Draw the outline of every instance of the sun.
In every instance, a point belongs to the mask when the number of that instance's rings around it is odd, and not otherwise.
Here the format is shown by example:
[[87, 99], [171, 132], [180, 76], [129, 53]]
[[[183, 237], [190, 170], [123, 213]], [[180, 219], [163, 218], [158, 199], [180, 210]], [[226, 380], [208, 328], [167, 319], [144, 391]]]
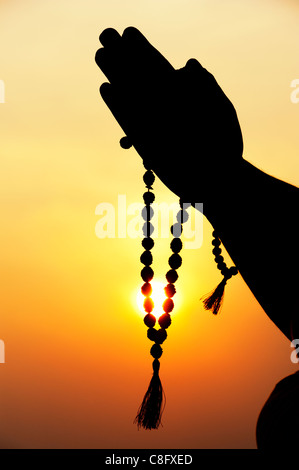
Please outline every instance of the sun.
[[[167, 298], [164, 291], [164, 287], [167, 285], [167, 282], [158, 280], [151, 280], [152, 291], [151, 298], [154, 303], [154, 308], [151, 313], [157, 318], [162, 314], [163, 314], [163, 310], [162, 305], [166, 298]], [[136, 294], [136, 302], [139, 313], [144, 317], [145, 313], [143, 305], [145, 297], [141, 292], [141, 285]]]

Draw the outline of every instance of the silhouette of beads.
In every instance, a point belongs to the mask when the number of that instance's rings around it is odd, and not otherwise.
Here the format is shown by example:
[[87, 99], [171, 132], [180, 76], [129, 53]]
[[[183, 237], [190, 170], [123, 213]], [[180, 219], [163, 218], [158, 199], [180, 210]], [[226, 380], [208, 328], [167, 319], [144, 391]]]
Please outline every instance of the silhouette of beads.
[[215, 230], [211, 233], [213, 237], [212, 244], [214, 247], [212, 251], [218, 269], [226, 280], [230, 279], [234, 275], [238, 274], [238, 269], [234, 266], [228, 268], [221, 253], [222, 253], [222, 249], [220, 248], [221, 244], [221, 242], [219, 238], [218, 234]]
[[152, 292], [152, 287], [150, 283], [149, 282], [145, 282], [141, 288], [142, 294], [146, 297], [150, 296]]
[[151, 206], [150, 205], [146, 205], [142, 210], [142, 214], [141, 212], [142, 217], [145, 221], [149, 220], [153, 217], [154, 213], [154, 212]]
[[159, 317], [158, 322], [161, 327], [161, 328], [166, 329], [170, 326], [172, 320], [170, 314], [166, 313], [164, 313]]
[[172, 299], [171, 298], [167, 298], [163, 303], [163, 309], [166, 313], [170, 313], [173, 309], [174, 307], [174, 303]]
[[177, 274], [176, 270], [172, 269], [167, 272], [166, 277], [167, 281], [171, 284], [175, 283], [178, 278], [178, 274]]
[[182, 247], [182, 240], [181, 242], [180, 238], [173, 238], [170, 245], [171, 250], [175, 253], [179, 253], [181, 251]]
[[142, 269], [141, 274], [142, 279], [146, 282], [150, 282], [152, 280], [154, 273], [151, 267], [149, 266], [147, 266]]
[[147, 313], [149, 314], [145, 315], [144, 319], [143, 319], [146, 326], [150, 328], [154, 327], [155, 323], [156, 323], [156, 319], [154, 315], [150, 313]]
[[[152, 313], [154, 303], [151, 298], [152, 290], [150, 282], [154, 276], [154, 272], [151, 267], [153, 261], [153, 257], [151, 251], [154, 245], [154, 241], [151, 236], [154, 230], [154, 228], [150, 221], [153, 218], [154, 212], [151, 206], [155, 199], [155, 196], [152, 191], [152, 185], [155, 180], [155, 175], [149, 167], [145, 165], [146, 171], [143, 176], [143, 180], [148, 190], [143, 195], [143, 199], [145, 205], [141, 212], [144, 223], [142, 228], [144, 237], [142, 241], [142, 245], [145, 250], [140, 257], [141, 263], [145, 265], [141, 272], [141, 276], [144, 281], [141, 291], [145, 298], [143, 306], [146, 313], [144, 320], [145, 325], [148, 327], [147, 334], [148, 339], [154, 342], [150, 352], [155, 359], [159, 359], [162, 355], [163, 351], [160, 345], [166, 340], [167, 336], [166, 330], [171, 324], [171, 313], [174, 308], [174, 302], [172, 298], [176, 292], [174, 284], [178, 278], [177, 269], [182, 265], [182, 257], [178, 254], [182, 249], [183, 245], [180, 238], [183, 228], [182, 224], [188, 220], [189, 215], [186, 209], [187, 205], [180, 200], [180, 209], [176, 216], [177, 222], [172, 225], [170, 229], [173, 236], [170, 246], [172, 253], [169, 258], [168, 263], [171, 269], [167, 271], [166, 278], [168, 283], [164, 289], [166, 298], [162, 305], [164, 313], [157, 318], [160, 329], [155, 329], [156, 319]], [[218, 250], [216, 254], [220, 255], [221, 249], [215, 245]]]
[[180, 267], [182, 263], [182, 259], [180, 255], [176, 253], [172, 254], [174, 255], [171, 255], [168, 262], [170, 267], [175, 270], [179, 268]]
[[175, 286], [173, 284], [169, 283], [164, 289], [166, 296], [170, 298], [173, 297], [176, 292]]
[[132, 147], [132, 144], [130, 140], [127, 136], [120, 138], [120, 146], [124, 149], [128, 149]]
[[163, 352], [162, 348], [161, 347], [158, 343], [155, 343], [152, 347], [150, 351], [150, 353], [155, 359], [159, 359], [161, 356]]
[[153, 203], [155, 199], [155, 197], [154, 193], [153, 193], [149, 191], [148, 191], [143, 194], [144, 203], [147, 205], [148, 205]]
[[143, 178], [145, 184], [148, 189], [152, 189], [151, 187], [152, 185], [155, 180], [155, 176], [152, 170], [147, 170], [144, 175]]
[[142, 240], [142, 246], [147, 250], [151, 250], [153, 248], [154, 244], [154, 240], [150, 237], [147, 237]]
[[146, 266], [148, 266], [152, 264], [153, 258], [151, 253], [149, 250], [145, 250], [140, 257], [140, 262]]
[[153, 300], [149, 297], [146, 297], [144, 301], [143, 307], [144, 305], [144, 310], [149, 313], [152, 312], [153, 308], [154, 308], [154, 304]]
[[154, 228], [152, 224], [148, 221], [144, 223], [142, 229], [144, 237], [149, 237], [153, 234]]
[[165, 340], [167, 338], [167, 334], [166, 330], [161, 328], [158, 330], [152, 327], [147, 330], [147, 337], [152, 341], [158, 344], [162, 344]]

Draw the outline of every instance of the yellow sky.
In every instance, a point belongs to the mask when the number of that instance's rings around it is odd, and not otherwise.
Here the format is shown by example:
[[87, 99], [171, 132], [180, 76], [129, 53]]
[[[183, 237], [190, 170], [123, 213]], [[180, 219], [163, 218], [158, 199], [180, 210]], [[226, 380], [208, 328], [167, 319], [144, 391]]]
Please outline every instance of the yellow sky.
[[[219, 282], [219, 277], [211, 252], [211, 227], [204, 221], [204, 244], [199, 250], [185, 250], [178, 284], [178, 306], [161, 361], [161, 377], [167, 397], [163, 428], [155, 433], [138, 432], [132, 422], [151, 375], [150, 345], [134, 297], [140, 284], [140, 239], [100, 239], [95, 236], [96, 208], [102, 202], [117, 203], [118, 195], [126, 195], [127, 203], [141, 202], [143, 166], [134, 150], [125, 152], [119, 147], [120, 129], [99, 97], [98, 88], [105, 78], [93, 62], [100, 32], [111, 25], [121, 32], [126, 26], [135, 25], [177, 67], [183, 66], [189, 57], [195, 57], [212, 72], [237, 109], [245, 141], [244, 157], [267, 172], [296, 185], [299, 180], [298, 104], [290, 102], [291, 81], [299, 76], [298, 6], [295, 1], [178, 0], [166, 1], [40, 0], [22, 1], [0, 1], [0, 78], [5, 84], [5, 103], [0, 103], [1, 168], [0, 175], [1, 227], [0, 338], [5, 341], [6, 363], [1, 365], [0, 415], [1, 419], [0, 445], [7, 447], [191, 448], [250, 448], [255, 446], [255, 424], [260, 409], [276, 382], [297, 368], [290, 362], [290, 345], [267, 318], [240, 277], [234, 278], [228, 286], [221, 314], [217, 319], [205, 312], [199, 299]], [[167, 268], [169, 240], [158, 240], [153, 252], [155, 274], [162, 280]], [[175, 198], [157, 181], [154, 189], [159, 201], [174, 202]]]

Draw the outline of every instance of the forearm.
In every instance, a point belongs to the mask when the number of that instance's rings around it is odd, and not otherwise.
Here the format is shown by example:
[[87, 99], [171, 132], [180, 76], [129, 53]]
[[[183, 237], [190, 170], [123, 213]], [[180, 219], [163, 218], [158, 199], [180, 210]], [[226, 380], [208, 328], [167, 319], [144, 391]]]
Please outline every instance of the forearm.
[[270, 176], [243, 160], [235, 174], [230, 174], [229, 181], [223, 181], [217, 197], [204, 203], [204, 213], [212, 225], [217, 231], [224, 246], [250, 289], [267, 314], [288, 338], [292, 339], [292, 335], [299, 335], [296, 319], [299, 315], [299, 307], [297, 291], [299, 287], [299, 260], [297, 244], [299, 229], [298, 217], [299, 199], [299, 189]]

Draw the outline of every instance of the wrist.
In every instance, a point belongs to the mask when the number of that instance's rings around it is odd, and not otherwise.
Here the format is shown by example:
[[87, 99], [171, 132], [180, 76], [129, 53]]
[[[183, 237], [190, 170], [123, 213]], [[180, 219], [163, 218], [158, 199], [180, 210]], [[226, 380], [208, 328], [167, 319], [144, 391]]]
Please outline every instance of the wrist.
[[214, 227], [218, 220], [222, 220], [228, 216], [229, 208], [233, 207], [242, 210], [242, 206], [248, 194], [249, 194], [252, 183], [253, 172], [257, 169], [247, 161], [242, 158], [227, 169], [213, 176], [213, 179], [206, 189], [206, 192], [203, 203], [203, 213]]

